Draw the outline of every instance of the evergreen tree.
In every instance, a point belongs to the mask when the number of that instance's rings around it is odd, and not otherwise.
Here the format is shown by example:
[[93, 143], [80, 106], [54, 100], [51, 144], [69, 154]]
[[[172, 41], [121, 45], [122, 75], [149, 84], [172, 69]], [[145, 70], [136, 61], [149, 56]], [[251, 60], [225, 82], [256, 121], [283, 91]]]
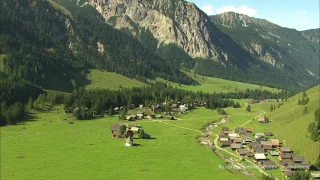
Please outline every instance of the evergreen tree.
[[113, 115], [113, 110], [111, 105], [109, 109], [108, 115], [111, 116]]
[[140, 137], [138, 138], [143, 138], [145, 134], [144, 129], [140, 129], [139, 132], [138, 136]]
[[272, 103], [270, 107], [270, 111], [271, 113], [274, 109]]
[[303, 110], [303, 114], [307, 114], [308, 113], [308, 109], [306, 105]]
[[249, 104], [248, 104], [246, 108], [246, 111], [249, 112], [251, 111], [251, 108]]
[[27, 105], [27, 110], [29, 110], [29, 111], [33, 109], [33, 102], [32, 97], [30, 97], [28, 102]]

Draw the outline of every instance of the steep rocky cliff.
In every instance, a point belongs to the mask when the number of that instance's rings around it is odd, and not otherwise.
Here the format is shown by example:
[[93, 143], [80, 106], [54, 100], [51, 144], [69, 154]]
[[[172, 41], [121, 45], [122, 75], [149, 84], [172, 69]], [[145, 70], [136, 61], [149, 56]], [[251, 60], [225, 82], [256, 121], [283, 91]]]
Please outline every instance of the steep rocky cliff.
[[99, 13], [103, 16], [108, 23], [119, 29], [124, 28], [131, 30], [132, 34], [135, 35], [139, 32], [140, 28], [147, 28], [158, 41], [158, 45], [162, 43], [167, 44], [173, 43], [186, 51], [191, 57], [210, 57], [219, 60], [225, 57], [222, 52], [217, 49], [210, 34], [212, 30], [209, 27], [210, 19], [192, 3], [179, 0], [112, 0], [108, 1], [102, 0], [89, 0], [87, 3], [97, 9]]

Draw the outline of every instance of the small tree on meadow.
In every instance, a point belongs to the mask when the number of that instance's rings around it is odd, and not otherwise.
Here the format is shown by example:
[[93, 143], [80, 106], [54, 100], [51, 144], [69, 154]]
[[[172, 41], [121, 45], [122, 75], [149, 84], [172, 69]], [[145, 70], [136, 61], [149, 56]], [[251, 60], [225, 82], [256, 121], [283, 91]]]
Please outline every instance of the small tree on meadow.
[[123, 126], [120, 126], [119, 130], [121, 134], [121, 135], [125, 135], [124, 134], [127, 128], [125, 125], [121, 125]]
[[308, 109], [307, 106], [305, 106], [303, 112], [303, 114], [307, 114], [308, 113]]
[[140, 129], [139, 132], [138, 136], [140, 137], [138, 138], [143, 138], [145, 134], [145, 133], [143, 129]]
[[247, 105], [246, 110], [248, 112], [252, 111], [251, 110], [251, 109], [250, 105]]

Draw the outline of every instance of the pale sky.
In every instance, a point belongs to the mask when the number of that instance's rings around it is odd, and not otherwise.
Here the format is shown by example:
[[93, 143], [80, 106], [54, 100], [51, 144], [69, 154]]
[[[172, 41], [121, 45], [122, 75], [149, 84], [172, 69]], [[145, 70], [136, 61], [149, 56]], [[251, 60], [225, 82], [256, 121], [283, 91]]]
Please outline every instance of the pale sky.
[[245, 14], [253, 17], [265, 19], [271, 22], [279, 25], [284, 27], [293, 28], [298, 30], [302, 30], [319, 28], [319, 10], [320, 6], [319, 2], [320, 0], [186, 0], [194, 3], [202, 10], [209, 15], [219, 14], [224, 12], [228, 12], [230, 11]]

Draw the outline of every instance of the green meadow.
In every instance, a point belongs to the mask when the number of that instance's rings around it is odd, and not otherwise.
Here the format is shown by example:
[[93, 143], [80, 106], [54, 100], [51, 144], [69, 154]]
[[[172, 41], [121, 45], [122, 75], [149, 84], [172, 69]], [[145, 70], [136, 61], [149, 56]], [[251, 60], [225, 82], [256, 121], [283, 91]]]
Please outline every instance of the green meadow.
[[118, 90], [120, 87], [125, 88], [140, 87], [145, 86], [147, 85], [143, 83], [134, 79], [131, 79], [121, 75], [111, 72], [103, 71], [95, 69], [92, 69], [88, 75], [87, 74], [87, 78], [90, 82], [89, 84], [84, 87], [87, 89], [103, 89]]
[[[315, 142], [310, 139], [310, 134], [308, 131], [308, 127], [310, 123], [314, 121], [314, 114], [315, 110], [319, 108], [319, 85], [306, 92], [311, 101], [305, 106], [309, 109], [307, 114], [303, 114], [304, 105], [297, 105], [298, 99], [302, 97], [301, 93], [288, 99], [288, 101], [283, 103], [278, 109], [278, 105], [282, 102], [271, 102], [255, 104], [251, 105], [251, 112], [246, 112], [244, 107], [239, 109], [229, 108], [224, 109], [231, 117], [229, 122], [222, 126], [227, 126], [232, 129], [235, 129], [236, 127], [244, 125], [243, 128], [252, 128], [254, 132], [260, 132], [271, 131], [275, 133], [275, 138], [278, 138], [282, 142], [283, 140], [285, 145], [290, 147], [296, 153], [305, 157], [309, 161], [314, 164], [319, 153], [319, 142]], [[262, 116], [267, 116], [272, 122], [264, 124], [257, 123], [257, 117], [253, 121], [252, 119], [263, 112], [267, 112]], [[275, 111], [270, 112], [270, 106], [274, 105], [277, 107]], [[213, 129], [213, 134], [218, 134], [221, 128]]]
[[168, 82], [162, 79], [158, 78], [157, 77], [157, 81], [166, 82], [172, 86], [175, 87], [186, 90], [195, 91], [193, 92], [201, 91], [209, 93], [218, 92], [216, 93], [223, 92], [235, 92], [244, 91], [247, 89], [256, 89], [265, 90], [273, 92], [278, 92], [278, 90], [273, 88], [246, 83], [228, 80], [212, 77], [210, 77], [198, 75], [195, 76], [191, 73], [184, 71], [187, 75], [195, 80], [201, 84], [196, 86], [190, 85], [180, 85], [177, 83], [172, 82]]
[[[203, 81], [203, 77], [198, 75], [195, 77], [190, 74], [192, 73], [185, 72], [186, 74], [194, 79], [201, 84], [196, 86], [190, 85], [180, 85], [176, 83], [164, 80], [160, 78], [157, 78], [156, 81], [162, 82], [166, 82], [171, 86], [186, 90], [197, 92], [197, 91], [201, 91], [209, 93], [218, 92], [216, 93], [223, 92], [231, 92], [244, 91], [247, 89], [258, 89], [267, 90], [273, 92], [278, 92], [278, 90], [273, 88], [251, 84], [239, 82], [232, 81], [218, 78], [210, 77], [205, 76]], [[147, 86], [147, 85], [134, 79], [131, 79], [121, 75], [111, 72], [103, 71], [95, 69], [91, 69], [89, 73], [86, 77], [89, 83], [85, 83], [85, 89], [107, 89], [116, 90], [121, 87], [126, 88]], [[79, 83], [82, 84], [84, 83]]]
[[[47, 113], [35, 113], [30, 115], [29, 120], [23, 124], [1, 127], [1, 179], [99, 179], [126, 179], [129, 177], [133, 179], [211, 179], [215, 178], [228, 180], [237, 177], [237, 179], [252, 179], [242, 174], [235, 174], [226, 170], [219, 168], [219, 165], [224, 165], [224, 161], [214, 154], [212, 150], [199, 144], [195, 136], [201, 135], [200, 129], [205, 124], [212, 121], [218, 120], [219, 116], [214, 112], [202, 108], [194, 110], [177, 121], [169, 121], [164, 119], [161, 121], [143, 120], [132, 122], [135, 124], [140, 124], [154, 139], [147, 140], [135, 139], [134, 142], [138, 146], [130, 147], [125, 147], [125, 139], [113, 139], [109, 129], [111, 124], [122, 122], [126, 123], [126, 121], [121, 121], [116, 117], [106, 117], [101, 119], [86, 121], [76, 121], [62, 113], [62, 106]], [[75, 122], [71, 125], [67, 122]]]

